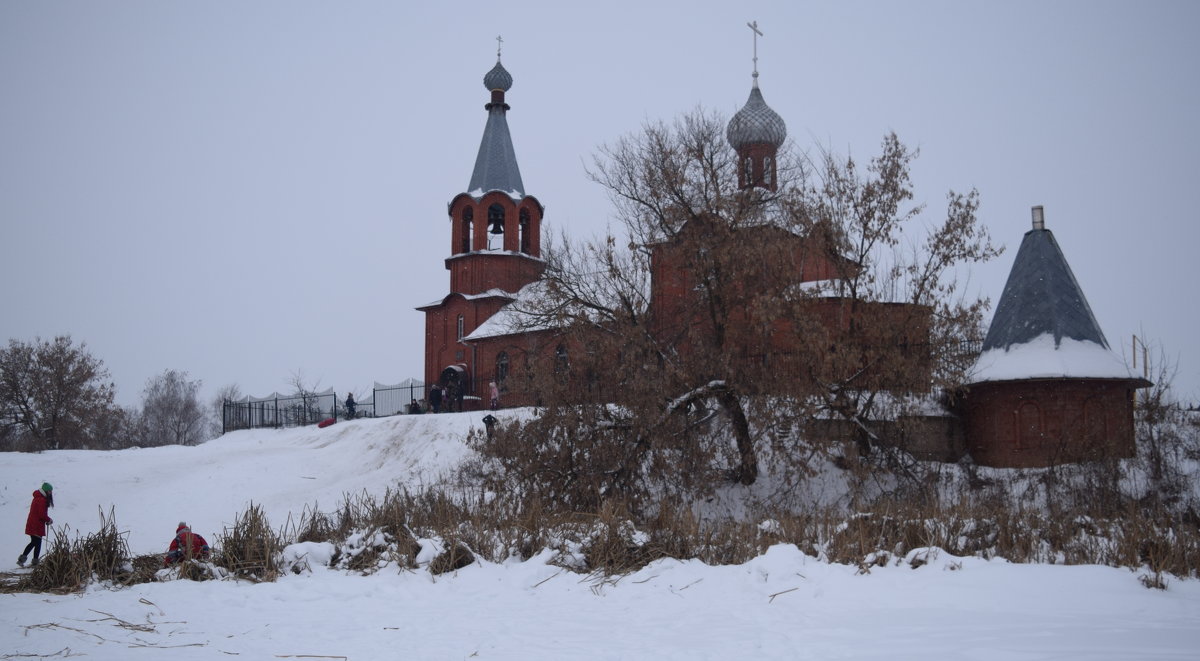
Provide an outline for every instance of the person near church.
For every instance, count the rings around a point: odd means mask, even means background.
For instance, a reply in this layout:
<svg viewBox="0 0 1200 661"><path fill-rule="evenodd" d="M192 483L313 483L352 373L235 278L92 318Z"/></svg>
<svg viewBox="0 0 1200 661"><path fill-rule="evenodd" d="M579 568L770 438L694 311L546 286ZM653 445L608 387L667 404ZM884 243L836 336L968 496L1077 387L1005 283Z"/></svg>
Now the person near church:
<svg viewBox="0 0 1200 661"><path fill-rule="evenodd" d="M24 567L27 557L32 553L31 566L38 566L42 540L46 535L47 525L54 523L48 513L48 509L53 507L53 486L46 481L34 492L27 519L25 531L31 539L17 560L18 565Z"/></svg>
<svg viewBox="0 0 1200 661"><path fill-rule="evenodd" d="M208 560L210 553L210 549L205 539L201 536L192 532L186 522L180 522L177 527L176 534L169 547L168 552L165 557L163 566L167 567L188 560Z"/></svg>
<svg viewBox="0 0 1200 661"><path fill-rule="evenodd" d="M489 388L490 406L491 410L498 410L500 394L497 383L494 380L489 383Z"/></svg>
<svg viewBox="0 0 1200 661"><path fill-rule="evenodd" d="M430 406L433 413L440 413L440 410L442 402L443 393L440 384L434 384L431 389L429 397Z"/></svg>

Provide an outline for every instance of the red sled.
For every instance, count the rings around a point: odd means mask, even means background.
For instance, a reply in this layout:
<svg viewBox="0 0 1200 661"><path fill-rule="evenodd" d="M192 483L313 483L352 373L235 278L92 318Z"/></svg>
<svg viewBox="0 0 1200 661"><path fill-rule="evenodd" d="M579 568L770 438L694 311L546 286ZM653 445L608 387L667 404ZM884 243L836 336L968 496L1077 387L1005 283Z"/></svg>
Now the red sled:
<svg viewBox="0 0 1200 661"><path fill-rule="evenodd" d="M325 419L318 423L318 428L324 428L330 426L336 422L335 418L330 417L330 418Z"/></svg>

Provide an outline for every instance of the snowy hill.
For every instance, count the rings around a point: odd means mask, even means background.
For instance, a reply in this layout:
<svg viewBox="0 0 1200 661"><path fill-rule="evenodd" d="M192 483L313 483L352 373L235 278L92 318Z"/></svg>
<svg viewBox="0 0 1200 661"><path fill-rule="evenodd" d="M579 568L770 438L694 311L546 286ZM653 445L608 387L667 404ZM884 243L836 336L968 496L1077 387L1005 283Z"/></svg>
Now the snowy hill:
<svg viewBox="0 0 1200 661"><path fill-rule="evenodd" d="M1193 659L1200 642L1200 582L1169 579L1167 591L1146 589L1130 570L1091 566L1018 565L929 551L927 564L893 563L861 575L858 568L821 562L789 545L780 545L745 565L710 567L696 561L660 560L629 576L608 579L571 573L551 564L548 551L524 562L475 564L450 574L388 569L366 577L313 565L312 571L263 584L229 581L149 583L119 590L96 585L82 595L0 594L0 658L173 659L253 658L404 659L925 659ZM204 445L105 452L69 451L0 455L0 512L13 560L26 539L21 535L31 493L44 480L55 485L55 524L88 533L99 525L98 512L113 509L134 554L162 552L182 519L211 540L252 502L260 504L274 526L315 503L331 509L348 494L431 484L470 454L463 442L472 429L482 431L482 412L343 422L326 429L255 430L232 433Z"/></svg>
<svg viewBox="0 0 1200 661"><path fill-rule="evenodd" d="M195 448L175 446L114 451L52 451L39 454L5 453L1 470L0 510L8 530L22 530L31 492L45 480L54 485L56 506L51 515L57 526L69 525L74 532L93 532L100 526L98 512L114 508L119 529L127 532L133 554L158 552L169 542L179 521L188 521L195 531L212 539L252 502L261 505L274 526L284 523L289 513L299 515L306 504L332 509L348 494L366 492L381 495L388 486L428 486L470 453L463 442L472 429L482 430L482 412L437 416L402 416L339 423L328 428L265 429L233 432Z"/></svg>

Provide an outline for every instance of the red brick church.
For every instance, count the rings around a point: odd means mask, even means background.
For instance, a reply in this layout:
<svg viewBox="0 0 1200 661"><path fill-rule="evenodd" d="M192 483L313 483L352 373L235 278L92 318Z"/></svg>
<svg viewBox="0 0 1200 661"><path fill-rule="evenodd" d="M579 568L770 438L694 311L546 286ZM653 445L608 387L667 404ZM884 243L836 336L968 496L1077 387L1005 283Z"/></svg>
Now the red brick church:
<svg viewBox="0 0 1200 661"><path fill-rule="evenodd" d="M1039 209L1033 232L1027 233L998 307L972 382L965 388L966 416L953 424L966 431L968 450L978 464L1001 466L1037 466L1096 458L1131 456L1133 449L1132 392L1149 383L1133 377L1109 348L1053 236L1041 226ZM525 190L505 115L510 107L504 98L514 79L498 60L482 81L490 94L485 127L468 189L449 201L450 249L444 265L450 272L449 294L417 309L425 313L425 381L461 395L464 410L483 407L491 382L498 384L505 407L535 404L536 393L521 391L522 380L511 378L529 359L568 361L570 348L552 328L533 328L519 320L511 302L535 294L545 267L540 244L544 206ZM749 100L728 124L727 139L738 156L739 186L775 189L775 157L786 136L786 125L764 101L755 73ZM691 324L685 270L677 267L682 257L670 242L651 245L651 317L662 323ZM761 231L787 234L763 239L784 243L791 263L781 265L796 283L829 281L837 271L831 257L810 249L805 238L765 226ZM927 309L879 302L872 310L918 333ZM815 300L814 312L836 328L842 307L835 296ZM788 329L781 327L759 351L763 356L786 349Z"/></svg>

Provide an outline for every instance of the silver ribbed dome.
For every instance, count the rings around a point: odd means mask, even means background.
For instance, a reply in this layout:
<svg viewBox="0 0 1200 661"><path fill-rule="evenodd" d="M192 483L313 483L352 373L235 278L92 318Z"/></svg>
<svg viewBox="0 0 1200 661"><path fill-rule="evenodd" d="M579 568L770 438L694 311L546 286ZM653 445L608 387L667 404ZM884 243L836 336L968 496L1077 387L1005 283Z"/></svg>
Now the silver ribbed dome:
<svg viewBox="0 0 1200 661"><path fill-rule="evenodd" d="M784 120L766 104L759 88L755 85L752 89L748 100L744 107L737 112L730 121L727 128L727 140L735 150L755 143L767 143L777 147L781 146L786 138L787 132Z"/></svg>
<svg viewBox="0 0 1200 661"><path fill-rule="evenodd" d="M483 80L485 87L489 90L497 90L507 91L512 87L513 79L511 75L498 60L496 64L486 75Z"/></svg>

